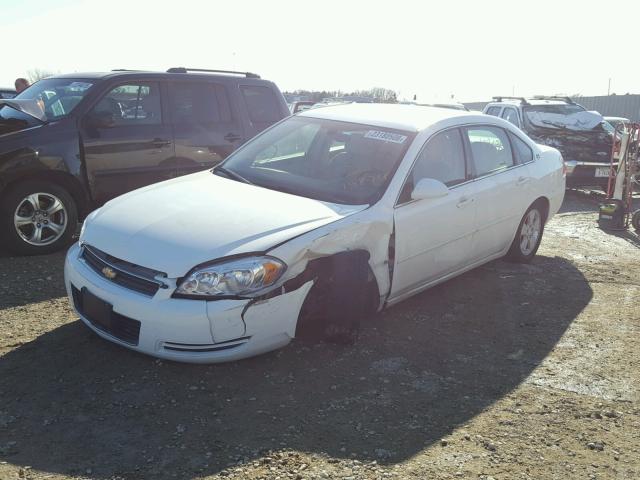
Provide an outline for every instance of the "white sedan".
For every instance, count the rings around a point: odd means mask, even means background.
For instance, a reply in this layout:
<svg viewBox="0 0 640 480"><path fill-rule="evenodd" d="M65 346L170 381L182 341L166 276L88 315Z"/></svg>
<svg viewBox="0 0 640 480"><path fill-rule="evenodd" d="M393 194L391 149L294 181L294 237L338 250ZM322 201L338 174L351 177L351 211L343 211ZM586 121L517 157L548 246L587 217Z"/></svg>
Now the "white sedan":
<svg viewBox="0 0 640 480"><path fill-rule="evenodd" d="M495 117L448 109L407 105L348 104L314 109L285 119L243 146L217 168L142 188L114 199L87 217L79 241L68 251L64 276L69 297L83 322L100 336L125 347L162 358L188 362L220 362L248 357L284 346L298 334L349 339L361 318L489 261L505 256L515 261L528 262L536 255L546 221L559 210L565 190L563 159L556 149L535 144L514 125Z"/></svg>

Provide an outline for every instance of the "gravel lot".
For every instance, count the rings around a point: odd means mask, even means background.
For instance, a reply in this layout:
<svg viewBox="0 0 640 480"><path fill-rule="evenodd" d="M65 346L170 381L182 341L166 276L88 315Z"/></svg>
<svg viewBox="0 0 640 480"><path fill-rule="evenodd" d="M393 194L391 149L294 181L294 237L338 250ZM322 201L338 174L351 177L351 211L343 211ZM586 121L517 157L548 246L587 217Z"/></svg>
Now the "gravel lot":
<svg viewBox="0 0 640 480"><path fill-rule="evenodd" d="M640 478L640 241L635 234L612 235L596 229L596 200L582 193L569 192L562 213L549 222L538 257L527 267L496 261L413 298L369 320L354 347L294 343L283 350L241 362L211 366L174 364L139 355L97 338L77 320L64 296L62 273L63 254L28 259L0 256L0 478L191 479L195 478L304 479L468 478L473 479Z"/></svg>

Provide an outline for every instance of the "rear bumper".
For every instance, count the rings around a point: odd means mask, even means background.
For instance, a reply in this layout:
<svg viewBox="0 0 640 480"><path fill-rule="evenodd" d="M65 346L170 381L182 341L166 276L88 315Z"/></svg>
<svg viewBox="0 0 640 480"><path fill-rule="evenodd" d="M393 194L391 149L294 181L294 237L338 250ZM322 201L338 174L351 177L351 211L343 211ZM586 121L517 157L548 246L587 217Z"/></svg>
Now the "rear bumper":
<svg viewBox="0 0 640 480"><path fill-rule="evenodd" d="M567 173L567 177L566 181L568 187L583 186L606 186L608 183L608 173L611 166L610 162L589 162L570 160L564 162ZM618 164L614 162L614 167Z"/></svg>

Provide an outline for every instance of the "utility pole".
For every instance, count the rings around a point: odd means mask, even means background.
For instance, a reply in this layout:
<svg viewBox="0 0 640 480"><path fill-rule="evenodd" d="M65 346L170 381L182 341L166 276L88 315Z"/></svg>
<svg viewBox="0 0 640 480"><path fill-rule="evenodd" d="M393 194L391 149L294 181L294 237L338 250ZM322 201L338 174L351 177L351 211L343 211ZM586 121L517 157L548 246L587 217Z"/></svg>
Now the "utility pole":
<svg viewBox="0 0 640 480"><path fill-rule="evenodd" d="M608 85L607 96L611 95L610 94L611 80L611 79L610 77L608 80Z"/></svg>

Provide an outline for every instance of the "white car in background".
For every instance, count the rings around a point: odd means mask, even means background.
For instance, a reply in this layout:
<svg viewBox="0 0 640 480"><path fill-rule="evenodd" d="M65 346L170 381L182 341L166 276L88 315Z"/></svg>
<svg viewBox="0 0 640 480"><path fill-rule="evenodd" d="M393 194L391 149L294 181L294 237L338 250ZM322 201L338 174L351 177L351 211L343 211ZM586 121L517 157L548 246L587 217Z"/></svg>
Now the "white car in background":
<svg viewBox="0 0 640 480"><path fill-rule="evenodd" d="M83 322L101 337L137 351L172 360L203 363L241 359L284 346L298 334L313 332L322 336L349 335L360 318L489 261L505 256L526 263L536 255L546 221L559 210L564 195L565 179L561 154L553 148L536 145L516 127L501 118L455 110L411 105L347 104L306 111L288 118L251 140L215 169L148 186L112 200L87 217L78 243L69 250L64 268L67 291Z"/></svg>

